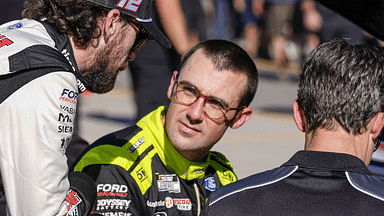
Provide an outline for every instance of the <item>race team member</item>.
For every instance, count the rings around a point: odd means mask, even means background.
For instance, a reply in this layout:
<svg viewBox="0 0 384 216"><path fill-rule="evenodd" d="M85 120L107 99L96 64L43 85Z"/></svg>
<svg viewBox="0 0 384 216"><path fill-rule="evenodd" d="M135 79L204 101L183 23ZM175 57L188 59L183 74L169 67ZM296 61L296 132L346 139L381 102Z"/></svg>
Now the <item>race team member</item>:
<svg viewBox="0 0 384 216"><path fill-rule="evenodd" d="M162 106L145 116L135 125L110 134L101 138L89 147L74 168L75 171L82 171L91 176L96 183L98 190L98 198L97 213L109 215L199 215L209 195L218 188L238 180L230 163L221 153L209 151L220 139L228 127L236 129L250 119L252 114L252 109L247 107L252 100L256 91L258 83L258 74L255 64L243 49L231 42L222 40L208 40L197 45L188 52L182 62L180 71L174 71L167 95L171 100L169 108Z"/></svg>
<svg viewBox="0 0 384 216"><path fill-rule="evenodd" d="M344 39L334 39L320 45L310 53L304 65L299 84L298 93L298 99L293 103L294 119L299 130L305 133L305 150L297 152L290 160L278 168L248 177L225 187L213 193L203 211L202 216L211 215L349 215L382 215L384 207L384 177L371 173L367 167L371 160L373 152L382 141L378 138L383 127L384 121L383 109L384 105L384 56L382 51L375 47L370 47L362 45L353 45Z"/></svg>
<svg viewBox="0 0 384 216"><path fill-rule="evenodd" d="M76 105L79 94L87 89L97 93L105 93L113 88L118 72L126 68L129 62L134 59L136 51L149 39L153 38L164 46L169 47L170 43L166 38L151 22L149 11L151 4L150 0L135 1L105 0L28 0L22 16L26 19L12 21L0 26L0 159L1 172L10 215L82 215L90 213L96 195L96 188L89 176L76 172L68 179L67 159L64 154L73 132L73 124L76 112Z"/></svg>

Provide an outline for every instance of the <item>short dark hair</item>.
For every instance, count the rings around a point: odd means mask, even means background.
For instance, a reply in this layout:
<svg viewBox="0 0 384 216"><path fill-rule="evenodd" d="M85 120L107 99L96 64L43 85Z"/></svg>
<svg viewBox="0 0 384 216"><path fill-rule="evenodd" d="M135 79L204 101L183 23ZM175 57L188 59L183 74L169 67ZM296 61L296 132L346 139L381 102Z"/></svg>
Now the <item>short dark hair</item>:
<svg viewBox="0 0 384 216"><path fill-rule="evenodd" d="M246 75L248 79L247 89L243 96L239 106L248 106L252 101L257 90L258 84L258 72L256 66L254 62L246 52L239 46L229 41L223 40L206 40L194 46L190 51L186 53L181 63L180 72L182 72L183 67L188 60L197 50L202 49L205 55L211 59L213 63L215 68L219 71L225 70L229 70L237 73L241 73Z"/></svg>
<svg viewBox="0 0 384 216"><path fill-rule="evenodd" d="M306 120L308 131L314 131L319 128L334 129L336 121L341 125L343 129L349 133L357 134L361 134L371 119L382 109L384 102L384 54L381 49L361 44L357 44L353 45L344 39L334 39L320 45L309 54L304 64L299 84L297 101L303 109Z"/></svg>
<svg viewBox="0 0 384 216"><path fill-rule="evenodd" d="M30 18L39 21L44 18L46 18L48 22L54 23L54 26L59 33L65 33L74 36L74 40L77 46L82 47L86 46L89 41L93 38L98 38L101 34L101 30L99 29L97 24L100 17L105 17L111 9L104 8L92 3L86 1L80 0L27 0L25 3L25 9L22 14L23 18ZM121 13L121 17L127 24L132 18Z"/></svg>

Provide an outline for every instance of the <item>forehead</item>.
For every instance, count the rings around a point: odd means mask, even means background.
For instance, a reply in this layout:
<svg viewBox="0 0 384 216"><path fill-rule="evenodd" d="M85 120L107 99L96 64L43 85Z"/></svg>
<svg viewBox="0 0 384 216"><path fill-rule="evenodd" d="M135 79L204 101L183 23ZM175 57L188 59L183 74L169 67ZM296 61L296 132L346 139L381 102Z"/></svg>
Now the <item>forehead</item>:
<svg viewBox="0 0 384 216"><path fill-rule="evenodd" d="M202 94L224 100L226 102L231 106L237 106L245 92L247 84L247 78L245 74L241 73L236 73L230 70L223 70L219 71L215 68L213 63L211 59L205 55L201 49L194 53L186 63L180 73L179 77L179 81L186 81L191 84L195 86Z"/></svg>

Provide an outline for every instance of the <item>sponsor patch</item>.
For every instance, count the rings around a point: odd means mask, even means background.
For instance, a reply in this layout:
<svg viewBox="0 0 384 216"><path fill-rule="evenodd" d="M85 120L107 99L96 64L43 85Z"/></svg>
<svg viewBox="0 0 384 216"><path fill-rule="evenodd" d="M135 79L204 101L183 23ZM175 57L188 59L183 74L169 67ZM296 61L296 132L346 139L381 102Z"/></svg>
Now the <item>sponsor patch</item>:
<svg viewBox="0 0 384 216"><path fill-rule="evenodd" d="M11 30L22 28L23 24L21 23L16 23L16 24L8 26L9 27L6 29Z"/></svg>
<svg viewBox="0 0 384 216"><path fill-rule="evenodd" d="M0 48L6 46L8 46L14 43L14 42L5 36L0 34Z"/></svg>
<svg viewBox="0 0 384 216"><path fill-rule="evenodd" d="M159 192L164 192L166 191L170 193L180 193L181 189L180 188L180 184L179 179L176 174L160 174L157 179L158 189Z"/></svg>
<svg viewBox="0 0 384 216"><path fill-rule="evenodd" d="M98 196L108 196L123 197L127 197L128 188L126 185L112 184L98 184L97 186L97 190Z"/></svg>
<svg viewBox="0 0 384 216"><path fill-rule="evenodd" d="M173 199L169 197L166 197L165 199L165 203L167 208L172 208L173 206Z"/></svg>
<svg viewBox="0 0 384 216"><path fill-rule="evenodd" d="M59 125L58 128L58 133L67 133L72 134L73 132L73 127L71 126Z"/></svg>
<svg viewBox="0 0 384 216"><path fill-rule="evenodd" d="M74 191L73 190L69 190L65 199L65 200L67 203L67 216L80 216L78 209L78 205L82 202L82 200L78 194Z"/></svg>
<svg viewBox="0 0 384 216"><path fill-rule="evenodd" d="M64 155L69 144L71 140L71 137L63 137L61 140L60 152Z"/></svg>
<svg viewBox="0 0 384 216"><path fill-rule="evenodd" d="M73 114L72 115L76 114L76 109L74 108L62 105L60 105L60 109L69 114Z"/></svg>
<svg viewBox="0 0 384 216"><path fill-rule="evenodd" d="M97 210L107 210L105 209L112 210L122 210L126 211L128 209L131 202L131 200L113 199L99 199L97 202Z"/></svg>
<svg viewBox="0 0 384 216"><path fill-rule="evenodd" d="M121 0L116 6L130 11L137 12L137 11L139 7L142 2L142 0Z"/></svg>
<svg viewBox="0 0 384 216"><path fill-rule="evenodd" d="M208 177L210 178L205 179L205 188L210 191L212 191L212 192L216 190L217 188L215 181L213 177Z"/></svg>
<svg viewBox="0 0 384 216"><path fill-rule="evenodd" d="M156 212L156 214L155 212L153 216L166 216L168 215L164 212Z"/></svg>
<svg viewBox="0 0 384 216"><path fill-rule="evenodd" d="M177 205L177 208L178 210L189 211L192 209L192 204L190 200L191 199L185 198L183 199L173 199L173 202L176 207Z"/></svg>
<svg viewBox="0 0 384 216"><path fill-rule="evenodd" d="M133 153L136 149L140 147L140 145L141 145L145 142L143 138L140 138L134 145L129 148L128 149L129 152Z"/></svg>
<svg viewBox="0 0 384 216"><path fill-rule="evenodd" d="M102 213L103 216L132 216L132 213L118 212L105 212L107 213Z"/></svg>
<svg viewBox="0 0 384 216"><path fill-rule="evenodd" d="M161 201L157 201L151 202L152 201L147 201L147 206L150 207L154 208L159 207L165 206L165 201L159 200Z"/></svg>

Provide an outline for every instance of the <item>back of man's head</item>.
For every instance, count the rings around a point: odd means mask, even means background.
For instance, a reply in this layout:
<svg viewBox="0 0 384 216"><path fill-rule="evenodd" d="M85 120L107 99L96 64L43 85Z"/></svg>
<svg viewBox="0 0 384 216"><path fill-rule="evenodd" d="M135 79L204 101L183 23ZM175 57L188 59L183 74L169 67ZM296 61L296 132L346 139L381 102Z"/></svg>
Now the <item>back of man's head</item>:
<svg viewBox="0 0 384 216"><path fill-rule="evenodd" d="M303 67L303 72L300 77L297 101L304 111L308 131L314 131L319 128L333 129L337 120L342 128L349 133L358 134L362 133L371 119L381 110L384 103L384 54L379 48L366 46L360 44L354 45L343 39L334 39L322 44L310 53Z"/></svg>

